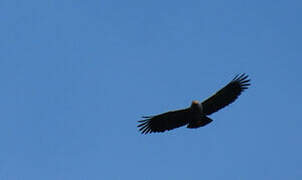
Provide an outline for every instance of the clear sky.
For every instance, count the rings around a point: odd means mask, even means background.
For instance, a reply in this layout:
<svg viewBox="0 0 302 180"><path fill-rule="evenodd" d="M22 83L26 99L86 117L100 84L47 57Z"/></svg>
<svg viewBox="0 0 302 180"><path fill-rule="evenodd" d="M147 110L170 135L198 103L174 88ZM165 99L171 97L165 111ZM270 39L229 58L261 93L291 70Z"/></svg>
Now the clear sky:
<svg viewBox="0 0 302 180"><path fill-rule="evenodd" d="M222 180L298 180L302 178L302 123L301 114L302 22L302 2L298 0L216 0L208 1L192 0L188 1L172 0L161 1L121 0L63 0L26 0L0 0L0 92L1 96L0 107L0 180L156 180L180 180L189 179ZM144 115L152 115L189 106L192 100L203 100L225 85L238 73L248 73L252 81L252 86L234 103L211 116L214 121L206 127L193 130L184 127L161 134L141 135L136 128L137 122Z"/></svg>

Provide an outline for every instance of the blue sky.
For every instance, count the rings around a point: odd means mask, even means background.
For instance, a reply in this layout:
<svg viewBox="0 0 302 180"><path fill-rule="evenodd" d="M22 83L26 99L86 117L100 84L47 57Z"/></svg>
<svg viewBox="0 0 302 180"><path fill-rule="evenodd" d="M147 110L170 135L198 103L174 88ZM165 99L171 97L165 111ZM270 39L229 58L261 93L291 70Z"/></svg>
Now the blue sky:
<svg viewBox="0 0 302 180"><path fill-rule="evenodd" d="M301 1L296 0L260 1L219 0L207 1L177 1L101 0L73 1L4 0L0 2L0 92L1 96L0 107L1 111L0 130L0 179L11 180L68 180L95 180L99 179L118 180L130 179L137 180L171 179L175 180L192 179L218 180L222 179L247 180L264 179L285 180L296 180L302 178L301 109L302 96L301 71L302 24ZM228 83L236 74L243 72L249 74L253 85L233 104L211 116L214 121L205 127L194 130L182 128L161 134L141 135L136 128L137 122L144 115L152 115L189 106L192 100L203 100Z"/></svg>

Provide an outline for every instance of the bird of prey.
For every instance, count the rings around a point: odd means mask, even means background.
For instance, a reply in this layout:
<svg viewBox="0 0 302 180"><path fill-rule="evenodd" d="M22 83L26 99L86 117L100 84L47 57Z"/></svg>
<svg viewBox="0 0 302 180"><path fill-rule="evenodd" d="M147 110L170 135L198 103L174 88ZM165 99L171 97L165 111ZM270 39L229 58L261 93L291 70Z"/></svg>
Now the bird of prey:
<svg viewBox="0 0 302 180"><path fill-rule="evenodd" d="M187 108L174 111L170 111L162 114L151 116L143 116L143 120L137 121L141 124L138 125L139 131L143 134L168 131L182 126L187 125L187 128L198 128L204 126L208 124L213 120L206 116L214 113L235 101L242 92L250 86L250 80L246 74L238 74L224 87L218 91L213 95L201 103L195 100L193 100L191 106Z"/></svg>

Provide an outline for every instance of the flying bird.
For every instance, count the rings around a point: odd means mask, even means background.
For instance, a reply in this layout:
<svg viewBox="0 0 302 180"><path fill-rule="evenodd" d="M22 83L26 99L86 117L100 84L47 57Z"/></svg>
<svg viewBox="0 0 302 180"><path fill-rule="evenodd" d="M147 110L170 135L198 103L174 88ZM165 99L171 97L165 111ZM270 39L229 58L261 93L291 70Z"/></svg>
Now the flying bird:
<svg viewBox="0 0 302 180"><path fill-rule="evenodd" d="M239 96L242 92L250 86L250 80L246 74L238 74L224 87L218 91L213 95L201 103L196 100L192 101L191 106L187 108L174 111L170 111L162 114L151 116L143 116L143 120L137 121L141 124L138 125L139 131L143 134L168 131L182 126L187 125L187 128L198 128L206 125L213 121L213 120L206 116L208 116L217 111L234 102Z"/></svg>

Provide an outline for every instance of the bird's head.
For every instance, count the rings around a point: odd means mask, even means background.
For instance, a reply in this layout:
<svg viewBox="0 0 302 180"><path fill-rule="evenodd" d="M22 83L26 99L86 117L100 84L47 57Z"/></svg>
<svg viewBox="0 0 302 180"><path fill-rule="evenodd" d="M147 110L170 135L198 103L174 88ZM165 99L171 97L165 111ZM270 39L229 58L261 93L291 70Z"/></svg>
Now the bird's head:
<svg viewBox="0 0 302 180"><path fill-rule="evenodd" d="M199 105L199 101L195 100L192 101L192 106L195 105Z"/></svg>
<svg viewBox="0 0 302 180"><path fill-rule="evenodd" d="M200 102L196 100L194 100L193 102L192 100L191 108L190 106L191 110L196 111L201 113L202 111L202 106Z"/></svg>
<svg viewBox="0 0 302 180"><path fill-rule="evenodd" d="M194 101L193 100L190 108L194 110L201 111L202 111L202 107L199 101L195 100Z"/></svg>

